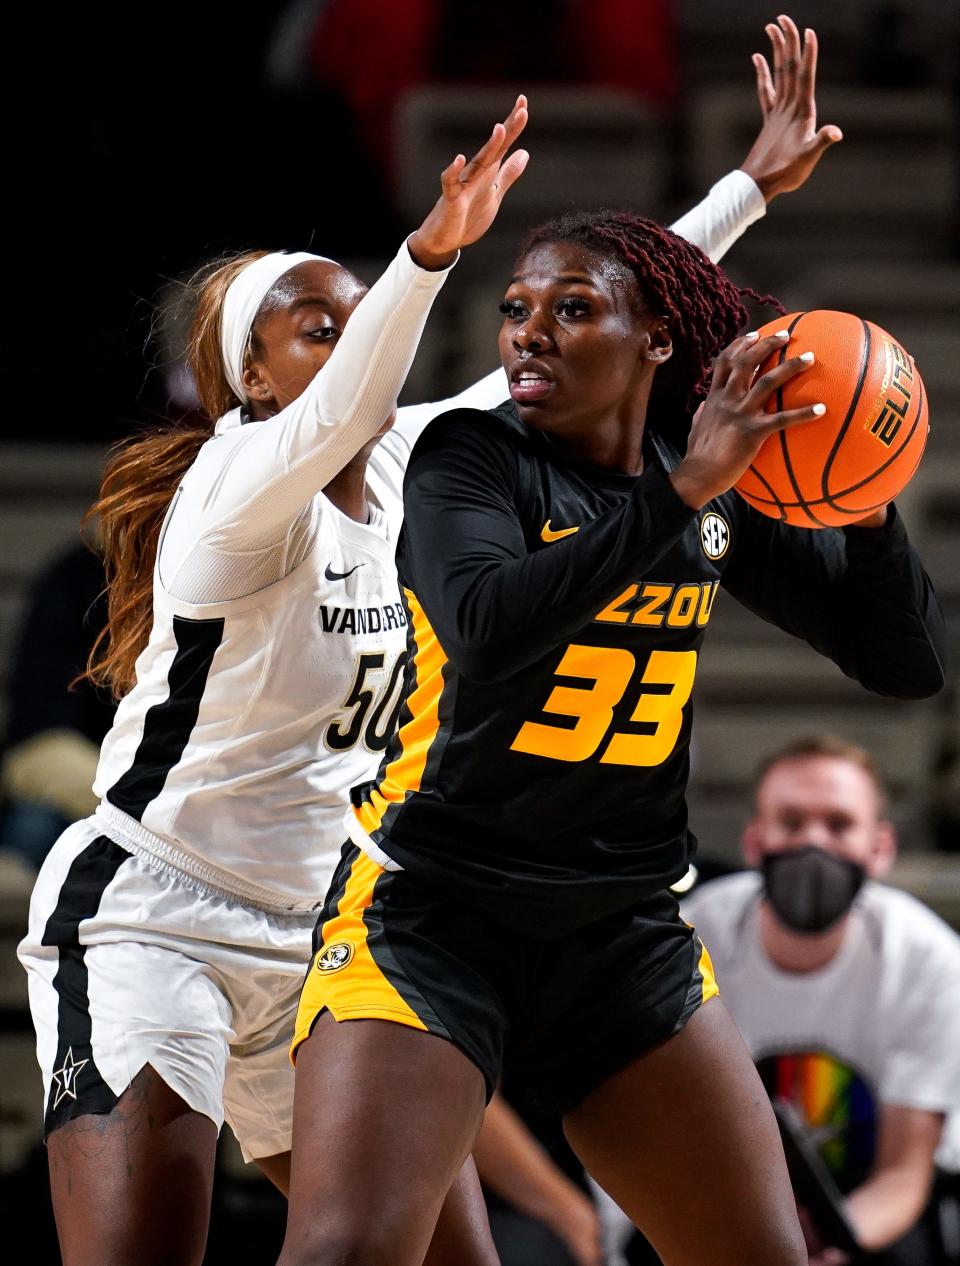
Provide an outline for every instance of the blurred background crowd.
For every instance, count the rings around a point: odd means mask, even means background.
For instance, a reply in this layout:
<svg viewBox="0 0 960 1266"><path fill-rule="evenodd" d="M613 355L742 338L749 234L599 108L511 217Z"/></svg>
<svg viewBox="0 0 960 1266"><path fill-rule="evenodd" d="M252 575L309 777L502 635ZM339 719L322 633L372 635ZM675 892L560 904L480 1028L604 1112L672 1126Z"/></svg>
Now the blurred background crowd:
<svg viewBox="0 0 960 1266"><path fill-rule="evenodd" d="M769 0L543 0L525 7L508 0L290 0L249 8L172 2L146 10L19 14L22 61L11 125L17 172L6 363L9 394L0 460L0 1209L32 1220L36 1262L57 1261L40 1141L40 1085L16 944L23 931L32 875L64 824L91 811L90 779L112 705L85 686L68 689L104 619L101 563L78 539L79 518L95 495L106 446L146 422L189 415L197 403L181 355L187 317L177 304L180 282L200 263L226 248L314 249L373 280L434 198L440 171L458 150L470 153L520 90L530 96L529 167L490 234L464 258L434 311L404 399L443 398L495 367L499 299L512 255L527 229L563 208L621 204L668 221L744 158L759 121L749 54L764 49ZM944 604L956 664L960 643L960 22L957 7L934 0L793 0L791 16L820 35L819 121L840 124L846 136L800 193L779 199L724 262L736 282L778 295L790 310L815 307L852 310L890 330L913 353L930 395L931 435L923 467L899 504ZM900 852L883 880L914 895L955 929L960 927L960 731L956 671L939 699L907 704L869 696L826 661L720 596L700 672L690 815L703 853L700 879L742 868L741 832L752 812L757 762L800 736L829 732L868 750L887 789ZM226 1141L208 1260L268 1261L284 1214L279 1196L242 1170ZM902 1262L918 1266L960 1261L960 1216L941 1156L939 1227ZM554 1248L504 1249L504 1265L576 1261L573 1236L553 1235ZM835 1162L838 1180L855 1187L876 1159L860 1133L858 1166ZM583 1183L548 1123L532 1123L577 1190ZM493 1214L506 1225L513 1216L504 1183L488 1172ZM849 1080L836 1096L845 1112L854 1100Z"/></svg>

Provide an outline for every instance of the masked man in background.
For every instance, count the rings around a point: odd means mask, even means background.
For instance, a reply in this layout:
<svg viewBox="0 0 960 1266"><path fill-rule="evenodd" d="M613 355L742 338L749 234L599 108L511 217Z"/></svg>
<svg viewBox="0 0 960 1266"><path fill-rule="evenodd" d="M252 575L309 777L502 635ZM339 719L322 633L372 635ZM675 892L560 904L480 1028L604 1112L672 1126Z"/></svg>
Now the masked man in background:
<svg viewBox="0 0 960 1266"><path fill-rule="evenodd" d="M955 1193L960 1162L960 937L913 896L876 882L892 867L897 837L888 820L881 778L866 751L835 739L817 738L796 743L765 760L757 782L755 812L743 835L744 855L755 871L728 876L699 888L684 904L683 916L695 925L711 955L722 996L760 1070L770 1096L793 1104L846 1199L845 1211L862 1248L888 1263L922 1266L958 1261L935 1222L939 1202L930 1203L931 1189ZM821 1240L812 1224L807 1232L813 1265L838 1266L852 1259Z"/></svg>

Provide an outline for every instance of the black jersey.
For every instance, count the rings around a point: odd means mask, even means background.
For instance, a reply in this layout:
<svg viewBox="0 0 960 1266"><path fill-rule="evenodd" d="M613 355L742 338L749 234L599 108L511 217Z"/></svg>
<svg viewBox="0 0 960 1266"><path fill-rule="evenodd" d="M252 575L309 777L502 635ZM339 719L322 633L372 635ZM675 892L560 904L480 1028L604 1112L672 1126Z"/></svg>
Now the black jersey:
<svg viewBox="0 0 960 1266"><path fill-rule="evenodd" d="M699 653L720 583L756 613L806 640L869 688L902 698L928 695L942 686L943 624L932 588L893 509L884 529L809 530L790 528L758 514L731 491L696 512L684 504L665 475L680 458L660 439L648 439L644 473L636 477L579 465L563 457L544 433L525 427L509 403L490 413L462 409L437 418L414 448L405 479L405 523L398 547L398 570L409 617L410 653L401 722L375 782L353 790L358 842L371 841L387 858L534 936L558 936L681 878L695 849L685 807L694 684Z"/></svg>

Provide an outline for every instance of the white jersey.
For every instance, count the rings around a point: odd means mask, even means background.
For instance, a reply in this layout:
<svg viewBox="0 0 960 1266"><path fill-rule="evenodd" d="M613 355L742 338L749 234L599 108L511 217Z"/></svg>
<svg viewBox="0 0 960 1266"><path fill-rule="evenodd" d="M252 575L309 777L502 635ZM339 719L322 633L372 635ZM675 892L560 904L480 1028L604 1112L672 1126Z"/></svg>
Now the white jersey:
<svg viewBox="0 0 960 1266"><path fill-rule="evenodd" d="M869 881L858 895L840 951L820 971L786 973L771 963L763 949L758 922L763 884L757 873L743 873L709 882L683 903L683 916L693 923L711 955L720 992L769 1088L791 1098L815 1130L836 1133L831 1160L851 1178L872 1164L879 1105L899 1105L948 1114L938 1160L945 1168L960 1169L960 937L912 895Z"/></svg>
<svg viewBox="0 0 960 1266"><path fill-rule="evenodd" d="M355 310L332 356L303 395L269 421L245 423L239 408L221 419L176 493L161 536L153 589L154 624L148 644L136 663L136 684L122 702L103 748L94 788L101 801L96 824L107 837L267 910L307 911L322 901L345 835L343 817L350 788L372 777L396 720L406 639L405 618L397 587L394 552L402 511L402 477L413 442L432 417L451 407L492 408L509 395L505 375L499 370L453 400L400 410L396 426L375 449L367 469L369 520L361 524L340 513L321 491L378 429L393 407L443 275L415 267L405 247ZM676 227L717 259L763 210L763 200L750 178L739 171L728 176Z"/></svg>

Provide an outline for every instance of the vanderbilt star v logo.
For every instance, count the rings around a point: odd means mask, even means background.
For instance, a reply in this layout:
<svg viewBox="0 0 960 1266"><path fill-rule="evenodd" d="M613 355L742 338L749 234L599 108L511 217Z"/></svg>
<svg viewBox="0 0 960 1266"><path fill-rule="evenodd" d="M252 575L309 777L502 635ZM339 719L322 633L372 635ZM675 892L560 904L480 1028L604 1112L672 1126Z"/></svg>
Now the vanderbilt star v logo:
<svg viewBox="0 0 960 1266"><path fill-rule="evenodd" d="M567 528L553 530L551 527L551 520L548 518L541 531L541 539L546 543L550 543L577 532L579 529L579 525Z"/></svg>
<svg viewBox="0 0 960 1266"><path fill-rule="evenodd" d="M325 569L324 576L329 581L335 581L344 580L365 564L361 563L356 565L349 570L343 573L336 572L332 570L332 566L328 564Z"/></svg>
<svg viewBox="0 0 960 1266"><path fill-rule="evenodd" d="M77 1101L76 1081L80 1072L89 1060L85 1059L75 1062L71 1045L66 1053L63 1064L60 1069L54 1070L52 1076L57 1088L53 1108L56 1109L64 1098L69 1097Z"/></svg>

